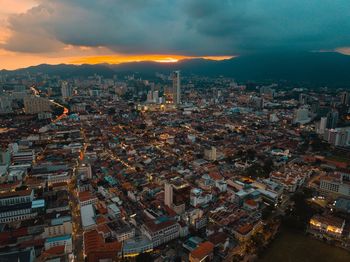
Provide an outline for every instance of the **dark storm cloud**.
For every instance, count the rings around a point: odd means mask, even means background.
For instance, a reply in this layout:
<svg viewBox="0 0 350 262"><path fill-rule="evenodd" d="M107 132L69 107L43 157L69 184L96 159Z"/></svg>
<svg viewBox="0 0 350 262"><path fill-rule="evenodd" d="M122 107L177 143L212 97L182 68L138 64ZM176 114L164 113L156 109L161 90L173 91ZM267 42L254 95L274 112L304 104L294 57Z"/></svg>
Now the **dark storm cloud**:
<svg viewBox="0 0 350 262"><path fill-rule="evenodd" d="M33 8L25 14L12 16L9 20L12 36L4 46L7 50L30 52L46 52L61 49L63 44L90 46L103 46L115 51L125 53L175 53L189 55L226 55L257 52L293 50L310 50L333 49L344 46L350 46L350 0L186 0L68 0L41 0L39 7Z"/></svg>

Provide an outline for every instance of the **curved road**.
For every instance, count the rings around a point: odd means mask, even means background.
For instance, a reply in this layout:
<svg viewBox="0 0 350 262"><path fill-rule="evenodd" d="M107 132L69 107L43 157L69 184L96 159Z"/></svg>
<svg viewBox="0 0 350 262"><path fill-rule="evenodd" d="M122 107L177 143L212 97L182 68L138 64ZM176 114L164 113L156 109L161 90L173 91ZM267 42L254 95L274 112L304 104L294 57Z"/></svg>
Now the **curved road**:
<svg viewBox="0 0 350 262"><path fill-rule="evenodd" d="M62 114L55 118L57 119L53 120L54 123L61 120L62 119L68 115L69 111L69 109L62 105L58 103L53 100L49 100L51 103L59 107L62 107L64 111L63 112ZM40 98L40 92L36 87L35 85L31 86L30 88L34 94L35 96L39 96Z"/></svg>

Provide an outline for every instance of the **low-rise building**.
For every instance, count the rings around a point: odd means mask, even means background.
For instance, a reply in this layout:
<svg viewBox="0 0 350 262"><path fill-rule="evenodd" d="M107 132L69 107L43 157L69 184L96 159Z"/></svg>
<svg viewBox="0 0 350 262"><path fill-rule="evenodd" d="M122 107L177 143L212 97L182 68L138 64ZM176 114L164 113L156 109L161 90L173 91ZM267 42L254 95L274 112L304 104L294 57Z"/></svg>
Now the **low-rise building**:
<svg viewBox="0 0 350 262"><path fill-rule="evenodd" d="M160 221L156 220L158 221L153 221L147 222L142 226L141 231L152 241L153 245L153 247L156 247L164 243L166 243L170 241L179 237L180 226L177 222L172 220Z"/></svg>
<svg viewBox="0 0 350 262"><path fill-rule="evenodd" d="M81 214L82 226L84 230L95 228L96 226L95 216L96 216L94 208L92 204L90 204L88 205L82 206L80 210L81 210Z"/></svg>
<svg viewBox="0 0 350 262"><path fill-rule="evenodd" d="M35 260L35 251L34 247L30 247L32 248L27 248L23 250L10 251L6 252L1 252L0 257L0 261L19 261L34 262Z"/></svg>
<svg viewBox="0 0 350 262"><path fill-rule="evenodd" d="M51 220L49 225L45 227L45 231L44 232L46 237L51 237L59 235L64 235L71 234L72 232L72 220L70 216L62 216L64 217L59 217Z"/></svg>
<svg viewBox="0 0 350 262"><path fill-rule="evenodd" d="M349 178L350 180L350 174L338 172L335 172L335 173L326 177L323 177L320 181L320 186L319 188L322 194L331 195L337 196L341 195L346 196L350 196L350 183Z"/></svg>
<svg viewBox="0 0 350 262"><path fill-rule="evenodd" d="M190 204L194 207L202 206L212 201L212 194L210 193L204 192L203 190L196 188L195 188L191 190L190 200Z"/></svg>
<svg viewBox="0 0 350 262"><path fill-rule="evenodd" d="M126 257L132 256L130 257L132 257L137 255L141 253L150 252L153 250L153 244L151 240L145 236L139 236L141 237L137 237L126 240L123 243L123 255Z"/></svg>
<svg viewBox="0 0 350 262"><path fill-rule="evenodd" d="M65 253L71 253L72 251L72 238L70 234L69 235L65 235L48 238L46 239L45 244L45 250L47 250L53 247L58 246L65 246Z"/></svg>
<svg viewBox="0 0 350 262"><path fill-rule="evenodd" d="M95 196L89 191L78 192L78 199L80 207L86 206L87 205L96 204L98 202L98 198Z"/></svg>
<svg viewBox="0 0 350 262"><path fill-rule="evenodd" d="M333 237L340 238L343 232L345 224L345 220L343 219L332 216L318 215L314 215L310 220L309 224L311 229L317 232L328 235Z"/></svg>
<svg viewBox="0 0 350 262"><path fill-rule="evenodd" d="M194 262L211 261L213 258L214 244L208 241L202 243L200 243L197 248L192 251L189 255L189 260L190 262Z"/></svg>
<svg viewBox="0 0 350 262"><path fill-rule="evenodd" d="M236 238L237 239L242 242L249 240L251 236L261 229L262 228L262 224L261 221L256 222L258 223L246 223L239 226L233 230L234 234Z"/></svg>

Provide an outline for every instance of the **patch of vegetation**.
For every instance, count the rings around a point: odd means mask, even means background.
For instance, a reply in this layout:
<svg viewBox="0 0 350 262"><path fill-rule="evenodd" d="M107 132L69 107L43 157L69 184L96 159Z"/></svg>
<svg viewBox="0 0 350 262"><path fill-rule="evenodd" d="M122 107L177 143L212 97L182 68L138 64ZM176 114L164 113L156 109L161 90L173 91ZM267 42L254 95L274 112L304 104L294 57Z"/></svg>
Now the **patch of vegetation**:
<svg viewBox="0 0 350 262"><path fill-rule="evenodd" d="M284 226L288 228L300 230L305 230L307 225L308 225L310 218L315 214L319 212L317 209L310 206L307 201L308 198L312 197L313 193L311 189L304 188L304 189L298 192L296 192L292 197L293 202L294 200L294 206L287 214L282 220Z"/></svg>

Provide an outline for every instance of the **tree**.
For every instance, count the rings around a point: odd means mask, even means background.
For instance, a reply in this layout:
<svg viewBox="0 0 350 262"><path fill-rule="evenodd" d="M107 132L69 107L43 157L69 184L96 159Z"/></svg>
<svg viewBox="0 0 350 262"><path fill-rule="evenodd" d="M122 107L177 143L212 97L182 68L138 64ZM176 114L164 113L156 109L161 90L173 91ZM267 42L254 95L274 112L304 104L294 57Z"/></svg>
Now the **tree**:
<svg viewBox="0 0 350 262"><path fill-rule="evenodd" d="M259 232L255 234L254 234L251 239L255 246L255 247L259 249L260 248L264 245L264 243L265 239L263 234Z"/></svg>
<svg viewBox="0 0 350 262"><path fill-rule="evenodd" d="M284 217L283 222L288 226L292 228L303 230L304 230L310 219L313 215L317 213L317 210L313 209L307 202L307 199L311 197L312 195L312 190L305 188L302 191L295 193L291 199L294 201L294 207L292 211L286 216Z"/></svg>
<svg viewBox="0 0 350 262"><path fill-rule="evenodd" d="M152 256L148 253L140 253L136 258L136 262L152 262L153 260Z"/></svg>
<svg viewBox="0 0 350 262"><path fill-rule="evenodd" d="M272 213L273 209L271 206L266 206L262 211L262 219L265 220L269 218Z"/></svg>
<svg viewBox="0 0 350 262"><path fill-rule="evenodd" d="M241 256L236 254L236 256L235 254L232 258L232 262L238 262L242 261L242 257Z"/></svg>
<svg viewBox="0 0 350 262"><path fill-rule="evenodd" d="M176 256L174 260L176 262L181 262L182 261L181 256Z"/></svg>
<svg viewBox="0 0 350 262"><path fill-rule="evenodd" d="M108 115L114 115L116 112L115 108L109 108L108 113Z"/></svg>

